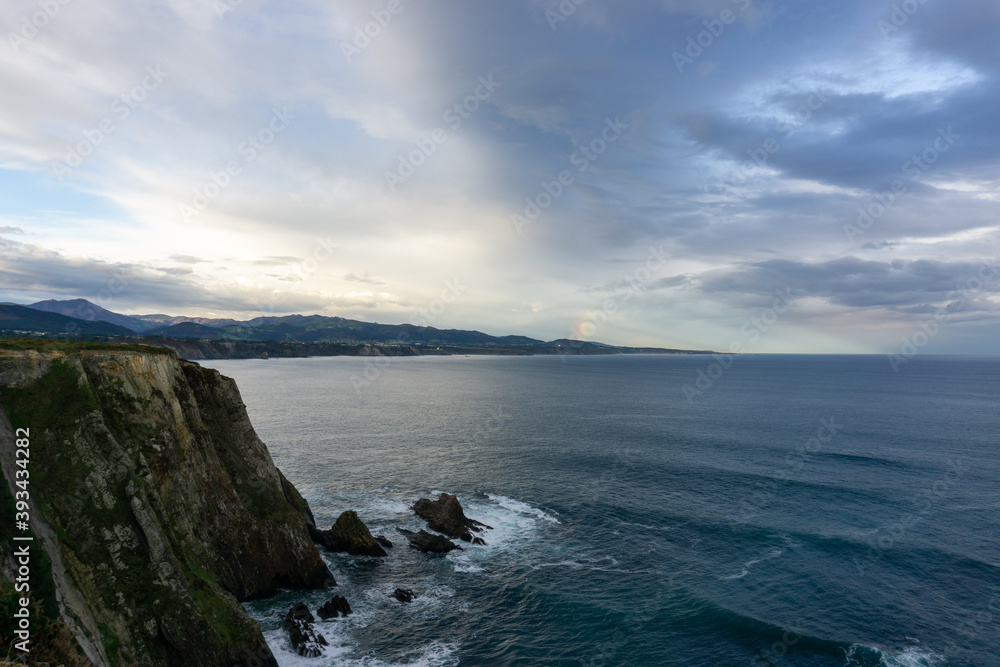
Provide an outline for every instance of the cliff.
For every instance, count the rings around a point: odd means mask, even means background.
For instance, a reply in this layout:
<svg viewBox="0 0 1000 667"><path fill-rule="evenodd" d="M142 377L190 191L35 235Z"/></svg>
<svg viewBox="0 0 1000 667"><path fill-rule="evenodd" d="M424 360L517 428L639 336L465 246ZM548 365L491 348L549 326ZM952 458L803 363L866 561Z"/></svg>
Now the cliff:
<svg viewBox="0 0 1000 667"><path fill-rule="evenodd" d="M46 632L56 660L65 664L225 666L276 664L256 623L243 611L240 601L268 595L278 588L312 588L336 585L307 532L312 518L305 501L277 469L251 426L235 383L217 372L177 358L171 350L140 347L30 343L39 349L17 349L17 344L0 345L0 462L6 482L0 485L0 553L5 578L0 603L9 604L16 566L12 555L13 499L16 490L15 429L30 428L30 512L33 531L32 596L37 601L34 637Z"/></svg>

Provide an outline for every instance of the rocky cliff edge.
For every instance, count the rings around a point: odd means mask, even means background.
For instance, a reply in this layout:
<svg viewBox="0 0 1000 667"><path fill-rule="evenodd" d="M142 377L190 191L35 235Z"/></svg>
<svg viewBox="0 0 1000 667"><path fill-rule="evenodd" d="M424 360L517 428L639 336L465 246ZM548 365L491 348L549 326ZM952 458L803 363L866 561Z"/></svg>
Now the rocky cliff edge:
<svg viewBox="0 0 1000 667"><path fill-rule="evenodd" d="M31 589L44 625L56 637L71 636L75 655L61 658L67 664L225 666L276 665L256 623L243 611L240 601L266 596L281 587L306 589L336 585L308 534L313 521L306 502L278 470L251 425L235 382L215 371L181 360L170 350L140 347L50 345L28 350L6 343L0 350L0 456L4 477L0 525L4 599L10 600L16 565L13 555L13 500L16 490L15 429L30 429L31 524L35 538Z"/></svg>

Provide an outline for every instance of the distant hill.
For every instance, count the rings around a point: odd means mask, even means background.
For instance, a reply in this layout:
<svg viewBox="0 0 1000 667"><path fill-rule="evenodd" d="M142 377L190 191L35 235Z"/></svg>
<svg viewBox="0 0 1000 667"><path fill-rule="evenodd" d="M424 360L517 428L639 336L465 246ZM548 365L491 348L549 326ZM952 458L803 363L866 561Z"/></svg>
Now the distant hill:
<svg viewBox="0 0 1000 667"><path fill-rule="evenodd" d="M109 336L134 336L134 330L102 321L90 321L24 306L14 305L0 305L0 331L12 331Z"/></svg>
<svg viewBox="0 0 1000 667"><path fill-rule="evenodd" d="M262 317L221 327L224 331L240 339L261 341L313 342L411 343L461 345L530 345L544 342L523 336L494 336L478 331L460 330L418 326L411 324L390 324L370 323L338 317L291 315L280 317Z"/></svg>
<svg viewBox="0 0 1000 667"><path fill-rule="evenodd" d="M132 317L110 311L85 299L78 298L67 300L47 300L37 302L26 306L33 309L62 315L83 320L104 322L135 331L142 331L150 327Z"/></svg>
<svg viewBox="0 0 1000 667"><path fill-rule="evenodd" d="M138 315L128 316L132 319L142 322L147 329L153 329L187 322L191 322L210 327L218 327L230 324L236 324L238 321L230 318L209 318L178 316L173 316L162 314L151 314L149 315Z"/></svg>
<svg viewBox="0 0 1000 667"><path fill-rule="evenodd" d="M541 344L543 341L523 336L493 336L482 332L451 329L445 330L408 324L388 324L370 323L338 317L315 315L264 316L245 321L231 319L176 316L161 314L139 315L123 315L109 311L84 299L42 301L27 307L77 318L113 323L144 335L181 338L198 338L204 340L243 340L263 342L275 341L309 343L326 342L373 343L412 343L435 345L512 346Z"/></svg>
<svg viewBox="0 0 1000 667"><path fill-rule="evenodd" d="M231 335L219 329L189 321L145 331L143 336L159 336L165 338L188 339L208 340L212 341L223 340L237 340L236 336Z"/></svg>

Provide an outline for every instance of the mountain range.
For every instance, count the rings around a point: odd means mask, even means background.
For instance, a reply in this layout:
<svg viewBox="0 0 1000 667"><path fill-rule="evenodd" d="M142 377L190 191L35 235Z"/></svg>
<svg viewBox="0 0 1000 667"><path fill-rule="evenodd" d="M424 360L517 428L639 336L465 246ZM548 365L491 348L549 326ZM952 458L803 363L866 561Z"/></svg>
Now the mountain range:
<svg viewBox="0 0 1000 667"><path fill-rule="evenodd" d="M277 343L288 345L318 344L385 345L415 346L425 351L437 347L454 350L515 351L522 353L547 353L571 351L575 353L604 354L622 352L684 353L691 351L656 348L621 348L597 342L562 339L547 341L516 335L495 336L474 330L443 329L409 324L381 324L330 316L297 314L284 316L259 317L244 321L156 314L146 315L125 315L108 310L85 299L39 301L31 304L0 303L0 333L7 337L14 335L73 335L139 339L156 345L158 341L208 341L228 345L234 343L246 344Z"/></svg>

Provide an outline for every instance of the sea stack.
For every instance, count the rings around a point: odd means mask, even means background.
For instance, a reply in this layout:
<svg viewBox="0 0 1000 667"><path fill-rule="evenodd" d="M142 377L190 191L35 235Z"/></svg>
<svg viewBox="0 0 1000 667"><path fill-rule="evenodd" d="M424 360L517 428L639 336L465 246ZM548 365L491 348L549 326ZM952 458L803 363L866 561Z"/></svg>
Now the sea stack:
<svg viewBox="0 0 1000 667"><path fill-rule="evenodd" d="M459 539L466 542L474 542L474 537L471 532L482 532L483 528L490 529L492 527L465 516L464 511L456 496L442 492L436 502L421 497L412 507L416 514L425 520L429 528L453 538ZM478 543L485 544L481 539Z"/></svg>

